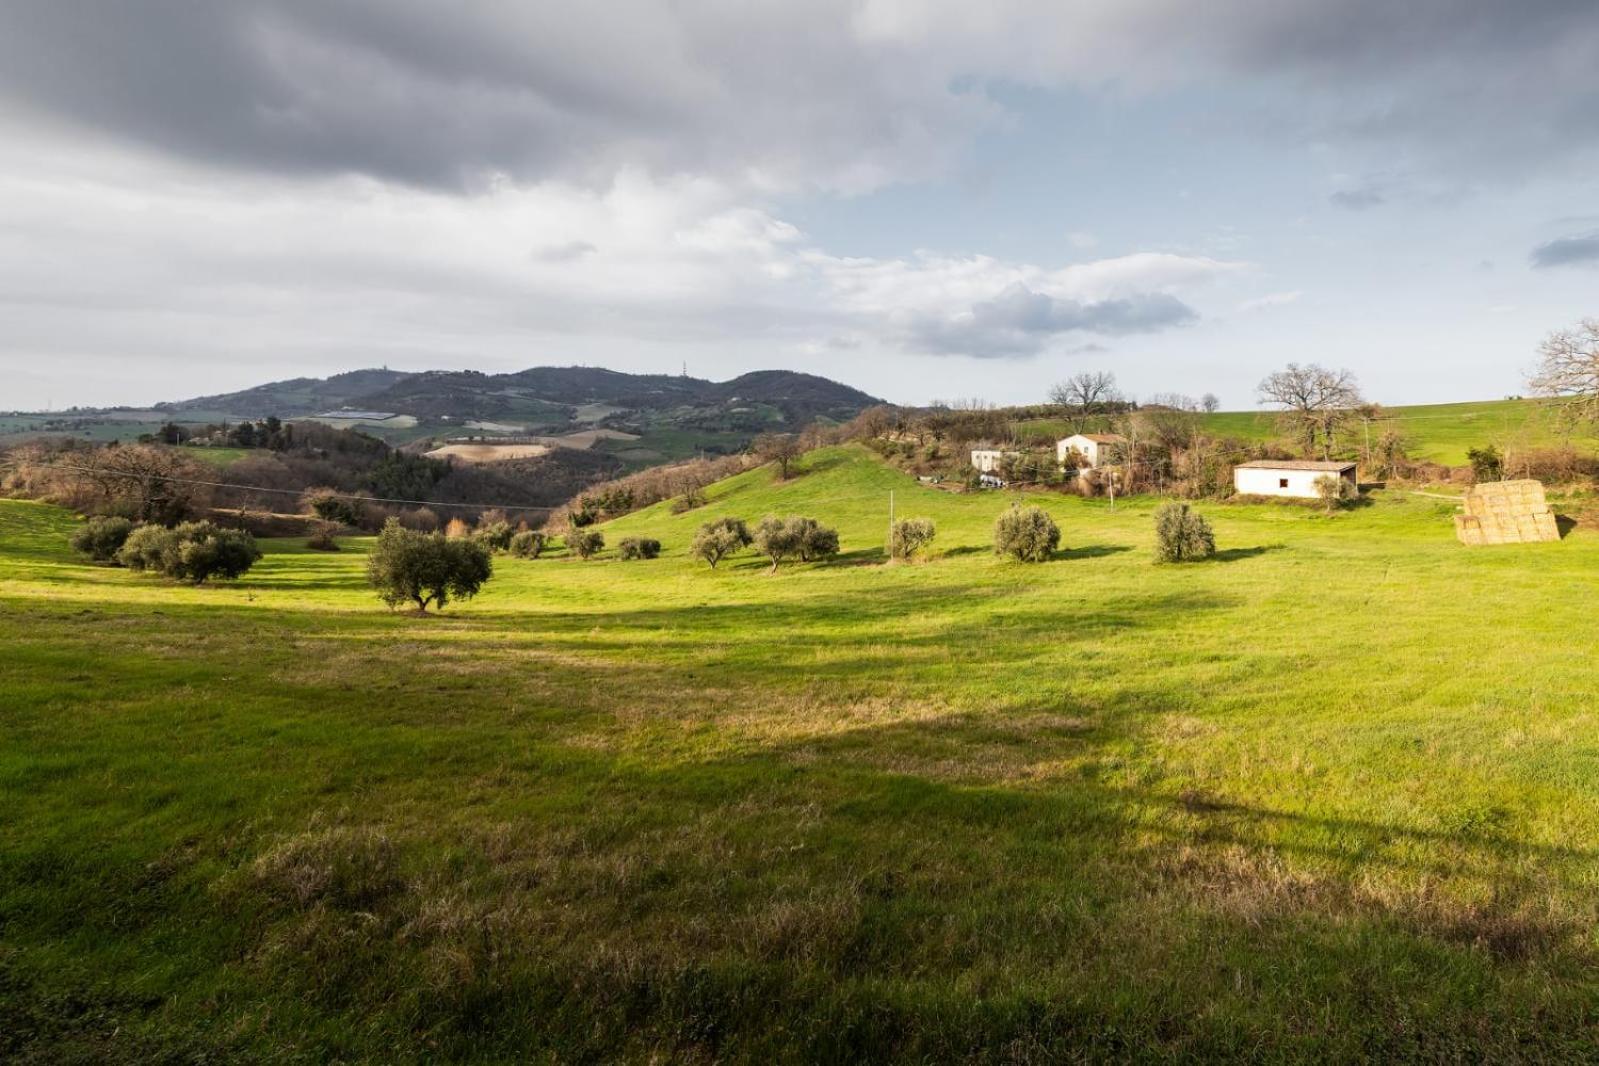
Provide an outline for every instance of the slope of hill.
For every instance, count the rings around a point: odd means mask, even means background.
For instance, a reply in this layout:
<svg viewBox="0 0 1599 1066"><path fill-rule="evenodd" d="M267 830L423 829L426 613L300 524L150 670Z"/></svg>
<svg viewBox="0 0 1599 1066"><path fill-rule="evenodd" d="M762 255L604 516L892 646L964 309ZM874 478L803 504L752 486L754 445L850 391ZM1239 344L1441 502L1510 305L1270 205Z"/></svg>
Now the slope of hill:
<svg viewBox="0 0 1599 1066"><path fill-rule="evenodd" d="M1 1050L19 1059L916 1061L1209 1060L1557 1061L1593 1058L1593 858L1599 847L1598 660L1599 620L1583 592L1599 562L1599 538L1581 528L1562 543L1474 551L1454 543L1448 503L1390 493L1334 519L1294 506L1207 505L1223 554L1210 564L1152 564L1150 502L1039 497L1063 528L1062 552L1038 567L995 559L989 533L1009 495L940 493L847 448L815 453L788 484L761 468L712 487L708 506L677 516L660 506L602 527L610 546L597 560L500 558L482 595L427 619L386 612L363 583L364 541L328 555L278 541L239 583L199 589L81 563L64 547L71 517L38 504L0 500L0 689L8 695L0 764ZM844 556L771 574L752 552L711 570L683 553L703 520L809 513L841 529ZM879 565L891 491L899 514L937 519L933 558L919 565ZM614 546L626 534L659 537L662 559L620 563Z"/></svg>
<svg viewBox="0 0 1599 1066"><path fill-rule="evenodd" d="M156 405L155 410L168 412L174 417L196 412L219 412L234 419L258 419L275 414L281 417L292 417L335 408L359 406L362 397L381 391L410 376L404 372L381 369L365 369L334 375L325 379L299 378L270 383L237 392Z"/></svg>
<svg viewBox="0 0 1599 1066"><path fill-rule="evenodd" d="M1592 447L1593 437L1574 433L1559 423L1546 402L1532 398L1480 402L1384 407L1381 417L1369 423L1373 436L1395 429L1406 439L1410 457L1448 465L1466 464L1468 450L1493 445L1502 452L1519 449L1556 447L1568 444ZM1280 435L1275 414L1268 412L1224 412L1201 416L1206 427L1217 435L1258 440L1272 439Z"/></svg>
<svg viewBox="0 0 1599 1066"><path fill-rule="evenodd" d="M1385 431L1396 430L1404 436L1410 458L1450 465L1466 464L1468 449L1492 444L1503 451L1571 445L1591 449L1596 442L1592 435L1574 434L1554 417L1548 403L1534 398L1464 403L1383 407L1381 417L1369 423L1374 442ZM1277 413L1266 411L1239 411L1198 415L1204 428L1214 436L1263 441L1281 437ZM1029 440L1053 440L1072 431L1064 419L1031 419L1014 424L1018 435ZM1109 429L1108 420L1099 419L1091 429Z"/></svg>

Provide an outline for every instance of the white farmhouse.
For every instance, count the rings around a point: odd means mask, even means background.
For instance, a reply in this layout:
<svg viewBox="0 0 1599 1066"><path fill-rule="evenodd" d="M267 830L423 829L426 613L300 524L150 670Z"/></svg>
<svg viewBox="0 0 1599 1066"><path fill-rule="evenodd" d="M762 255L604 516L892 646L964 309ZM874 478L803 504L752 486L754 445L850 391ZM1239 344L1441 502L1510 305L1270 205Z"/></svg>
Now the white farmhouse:
<svg viewBox="0 0 1599 1066"><path fill-rule="evenodd" d="M1316 480L1323 477L1336 476L1356 485L1356 466L1355 462L1282 460L1255 460L1235 466L1234 471L1235 492L1247 495L1307 498L1317 498Z"/></svg>
<svg viewBox="0 0 1599 1066"><path fill-rule="evenodd" d="M1069 454L1075 452L1080 457L1077 466L1081 469L1097 469L1105 462L1112 447L1127 444L1126 438L1112 433L1100 433L1084 434L1080 433L1058 440L1056 446L1058 463L1065 467Z"/></svg>
<svg viewBox="0 0 1599 1066"><path fill-rule="evenodd" d="M1013 456L1019 454L1013 451L990 448L978 448L971 451L971 466L982 473L993 473L998 469L1006 456Z"/></svg>

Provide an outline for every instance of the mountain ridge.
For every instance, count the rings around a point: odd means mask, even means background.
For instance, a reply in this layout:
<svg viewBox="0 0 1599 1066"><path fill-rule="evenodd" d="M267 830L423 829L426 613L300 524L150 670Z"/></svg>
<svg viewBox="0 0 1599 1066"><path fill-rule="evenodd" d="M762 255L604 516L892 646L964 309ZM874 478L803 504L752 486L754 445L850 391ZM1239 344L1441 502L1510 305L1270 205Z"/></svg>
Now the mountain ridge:
<svg viewBox="0 0 1599 1066"><path fill-rule="evenodd" d="M420 420L473 420L495 418L553 418L561 408L603 406L635 411L662 412L685 408L726 409L735 404L764 405L781 412L781 420L796 428L819 417L844 420L882 401L860 390L818 375L786 370L755 370L722 382L679 375L635 374L589 366L543 366L497 374L469 370L397 371L386 368L361 369L321 378L302 377L272 382L237 391L155 404L152 409L176 416L197 411L213 412L237 418L308 417L339 410L365 410L412 416Z"/></svg>

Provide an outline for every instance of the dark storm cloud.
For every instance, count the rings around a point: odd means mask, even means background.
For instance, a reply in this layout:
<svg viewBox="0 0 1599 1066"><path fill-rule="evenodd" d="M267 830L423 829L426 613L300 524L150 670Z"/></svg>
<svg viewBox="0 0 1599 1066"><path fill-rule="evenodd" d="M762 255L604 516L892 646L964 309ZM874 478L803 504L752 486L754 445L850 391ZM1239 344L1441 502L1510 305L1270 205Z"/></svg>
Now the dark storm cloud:
<svg viewBox="0 0 1599 1066"><path fill-rule="evenodd" d="M1259 119L1264 131L1412 144L1435 165L1532 172L1591 151L1599 136L1599 13L1591 0L1342 0L1222 0L1202 6L1138 0L1102 7L996 2L993 17L972 23L965 4L888 5L837 0L755 5L609 0L604 3L507 0L235 0L10 0L0 11L0 115L92 131L216 165L287 174L358 173L420 185L461 187L499 175L605 181L621 166L857 190L930 173L998 110L982 93L991 80L1096 87L1122 79L1167 84L1203 79L1267 79L1279 113Z"/></svg>
<svg viewBox="0 0 1599 1066"><path fill-rule="evenodd" d="M1199 317L1193 309L1170 294L1154 293L1090 302L1054 297L1016 282L992 299L974 304L969 313L949 318L923 316L912 324L912 347L938 354L958 354L981 358L1023 358L1037 354L1063 335L1079 333L1110 335L1152 332L1193 322Z"/></svg>
<svg viewBox="0 0 1599 1066"><path fill-rule="evenodd" d="M241 2L18 0L0 11L0 112L119 138L207 163L287 175L357 173L418 185L459 187L497 176L607 180L623 164L695 174L765 168L776 178L862 188L903 166L916 168L950 150L942 135L969 123L983 105L900 78L844 45L844 29L797 6L792 13L725 8L701 14L646 2L593 4L488 0L449 5L426 0L251 0Z"/></svg>
<svg viewBox="0 0 1599 1066"><path fill-rule="evenodd" d="M1536 269L1588 263L1599 263L1599 231L1586 234L1555 239L1537 246L1530 255L1532 264Z"/></svg>

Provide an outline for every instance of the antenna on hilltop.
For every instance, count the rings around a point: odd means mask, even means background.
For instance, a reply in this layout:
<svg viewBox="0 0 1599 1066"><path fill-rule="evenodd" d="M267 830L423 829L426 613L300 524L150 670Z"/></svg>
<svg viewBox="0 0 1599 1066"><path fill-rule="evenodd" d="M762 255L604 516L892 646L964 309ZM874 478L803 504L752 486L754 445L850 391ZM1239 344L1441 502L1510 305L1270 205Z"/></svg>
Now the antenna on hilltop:
<svg viewBox="0 0 1599 1066"><path fill-rule="evenodd" d="M686 360L684 360L682 364L682 377L687 378L688 376L687 371Z"/></svg>

